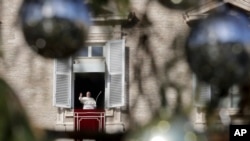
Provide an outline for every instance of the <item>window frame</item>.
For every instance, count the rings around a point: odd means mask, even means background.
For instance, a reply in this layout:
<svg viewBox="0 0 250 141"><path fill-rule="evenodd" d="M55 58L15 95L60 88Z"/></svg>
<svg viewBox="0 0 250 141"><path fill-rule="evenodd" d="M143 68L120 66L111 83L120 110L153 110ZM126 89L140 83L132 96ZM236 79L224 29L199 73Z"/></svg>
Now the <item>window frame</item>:
<svg viewBox="0 0 250 141"><path fill-rule="evenodd" d="M85 56L80 56L76 55L69 57L72 59L68 61L72 62L71 63L70 70L71 79L74 80L75 75L73 69L73 62L74 62L76 58L84 58L89 59L96 58L100 59L105 58L105 62L106 68L105 75L108 77L105 77L105 104L104 109L113 108L122 107L126 105L125 83L125 40L123 39L119 40L111 40L106 42L106 44L102 44L103 52L103 56L96 56L92 57L88 48L88 55L89 56L83 57ZM110 65L107 64L107 61L108 63L110 56L108 56L113 54L111 53L106 53L111 51L109 50L108 52L107 45L113 43L121 43L122 53L121 58L122 56L122 63L121 61L122 66L121 75L122 75L121 80L121 92L120 96L122 100L121 104L112 105L110 101L111 96L110 91L111 91L110 85L111 81L110 78L112 75L116 75L119 73L115 72L115 73L110 71ZM71 83L69 89L71 90L71 94L69 94L69 97L70 105L64 106L66 105L59 105L53 104L54 106L59 107L65 108L69 108L73 109L74 107L74 81L69 82ZM53 90L54 88L53 97L53 101L56 101L55 91L56 87L56 81L54 78L54 83ZM56 68L54 68L54 76L56 76ZM54 67L56 67L56 63L57 59L55 59ZM92 46L98 45L93 43ZM89 48L90 44L88 44L88 46Z"/></svg>
<svg viewBox="0 0 250 141"><path fill-rule="evenodd" d="M193 79L192 77L193 83L192 82L193 90L193 101L196 112L195 121L196 124L205 124L205 111L206 107L205 103L201 104L199 100L200 100L199 97L200 95L196 93L197 91L197 87L199 87L199 82L200 82L195 74L193 74ZM236 96L236 94L232 94L231 92L233 87L238 87L235 85L231 87L228 92L229 93L227 97L222 100L228 100L229 103L224 107L221 108L224 109L225 109L228 115L231 116L236 115L239 110L239 108L237 107L233 107L232 100L233 99L232 96ZM209 102L207 101L211 100L211 98L213 94L212 89L210 85L203 82L201 83L203 83L209 87L210 87L208 94L207 99L203 100L205 99L202 100L203 102L205 101ZM240 96L239 92L238 95L239 96ZM218 110L220 109L216 109ZM217 111L219 112L221 111Z"/></svg>
<svg viewBox="0 0 250 141"><path fill-rule="evenodd" d="M79 55L78 54L77 52L74 56L74 58L96 58L94 57L99 58L100 57L101 58L105 57L105 43L89 43L85 45L86 46L82 48L87 48L88 51L87 56L83 56ZM101 47L102 49L102 56L93 56L93 54L92 56L93 52L92 48L95 47ZM80 49L79 53L81 51Z"/></svg>
<svg viewBox="0 0 250 141"><path fill-rule="evenodd" d="M203 82L202 82L199 80L198 79L195 75L194 73L193 75L193 96L194 102L196 107L204 107L206 106L204 102L207 102L212 99L211 98L215 92L213 92L213 90L210 84ZM228 96L223 100L227 100L228 103L225 103L226 106L222 108L227 108L229 110L236 111L240 108L236 107L232 106L234 105L237 105L237 103L235 104L233 103L233 99L238 97L240 96L239 91L239 90L238 91L237 93L233 92L232 93L233 89L239 89L239 88L237 87L239 86L235 85L231 87L230 88L228 91ZM200 98L205 98L200 96L202 95L197 93L197 91L200 91L196 89L199 89L200 85L208 85L206 86L210 88L209 89L207 93L209 95L205 96L207 99L198 99Z"/></svg>

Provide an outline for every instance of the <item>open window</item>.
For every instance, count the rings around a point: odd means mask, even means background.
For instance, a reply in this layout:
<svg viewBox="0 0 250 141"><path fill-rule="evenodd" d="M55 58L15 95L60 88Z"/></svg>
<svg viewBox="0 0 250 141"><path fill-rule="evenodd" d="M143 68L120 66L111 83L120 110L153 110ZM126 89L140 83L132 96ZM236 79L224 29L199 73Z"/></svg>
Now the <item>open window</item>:
<svg viewBox="0 0 250 141"><path fill-rule="evenodd" d="M91 93L91 98L92 96L95 100L97 105L96 109L104 109L104 105L105 89L105 73L103 72L86 72L84 73L75 73L74 90L75 94L74 99L74 108L77 109L81 109L83 105L80 102L78 98L80 93L82 93L84 97L86 93L88 91L92 92Z"/></svg>
<svg viewBox="0 0 250 141"><path fill-rule="evenodd" d="M125 49L125 40L112 40L114 41L109 41L103 46L90 45L86 47L73 57L65 59L55 59L54 86L54 92L53 96L54 106L59 107L71 108L75 108L81 106L76 103L78 99L79 93L82 90L84 95L85 88L81 89L80 87L84 87L83 85L87 86L89 82L94 83L85 89L92 91L93 96L96 100L98 97L97 105L98 107L107 108L118 107L125 106ZM103 94L97 97L101 90ZM81 59L76 60L77 57ZM95 87L93 86L98 83Z"/></svg>
<svg viewBox="0 0 250 141"><path fill-rule="evenodd" d="M200 107L205 107L207 102L209 102L213 96L217 94L218 93L218 89L214 86L208 84L204 82L200 81L194 75L194 81L193 86L194 90L195 106ZM232 108L236 109L238 108L239 98L240 100L239 90L238 86L234 85L235 86L230 87L228 91L228 96L223 99L220 104L223 108Z"/></svg>

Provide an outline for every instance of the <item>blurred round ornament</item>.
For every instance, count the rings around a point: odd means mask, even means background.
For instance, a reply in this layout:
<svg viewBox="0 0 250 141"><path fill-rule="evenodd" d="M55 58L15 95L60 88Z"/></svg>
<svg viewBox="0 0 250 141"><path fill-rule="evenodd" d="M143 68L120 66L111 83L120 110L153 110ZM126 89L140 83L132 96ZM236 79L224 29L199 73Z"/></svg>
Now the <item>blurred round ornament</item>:
<svg viewBox="0 0 250 141"><path fill-rule="evenodd" d="M173 9L178 9L182 10L187 9L189 8L198 6L203 0L158 0L162 5L168 8Z"/></svg>
<svg viewBox="0 0 250 141"><path fill-rule="evenodd" d="M53 58L61 58L68 57L73 54L77 51L83 46L87 36L89 26L91 25L88 8L84 4L82 0L25 0L20 8L20 18L23 32L25 39L31 48L36 52L44 57Z"/></svg>
<svg viewBox="0 0 250 141"><path fill-rule="evenodd" d="M214 13L210 15L205 19L197 23L197 25L192 28L186 44L186 53L188 62L192 70L196 74L199 79L221 87L227 88L235 83L239 83L243 81L246 77L249 69L249 51L250 41L249 20L244 14L239 11L226 9L228 10L219 11Z"/></svg>

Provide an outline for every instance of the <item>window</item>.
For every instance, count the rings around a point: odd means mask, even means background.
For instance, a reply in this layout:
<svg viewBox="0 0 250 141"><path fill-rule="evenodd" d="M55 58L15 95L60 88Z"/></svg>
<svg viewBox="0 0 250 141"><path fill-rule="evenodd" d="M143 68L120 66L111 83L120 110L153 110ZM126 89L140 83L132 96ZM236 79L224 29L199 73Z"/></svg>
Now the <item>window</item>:
<svg viewBox="0 0 250 141"><path fill-rule="evenodd" d="M117 107L125 106L125 52L125 40L115 40L113 41L109 41L104 45L90 45L77 53L74 57L85 57L86 64L92 64L87 61L92 61L94 60L88 57L98 57L94 59L97 59L100 57L106 59L104 60L106 68L105 75L105 104L104 104L106 108ZM72 108L74 104L74 82L72 78L73 74L74 74L72 61L72 57L65 59L55 59L54 84L53 105L57 107L61 107Z"/></svg>
<svg viewBox="0 0 250 141"><path fill-rule="evenodd" d="M101 56L99 57L103 56L103 47L95 46L93 46L92 49L92 56L96 56L94 57L99 56Z"/></svg>
<svg viewBox="0 0 250 141"><path fill-rule="evenodd" d="M199 81L196 77L195 74L193 78L194 102L197 109L196 117L195 122L201 124L199 123L203 124L206 122L205 117L205 112L203 108L204 107L206 106L206 103L210 101L212 97L218 94L218 89L214 86L208 84L204 82ZM239 94L239 88L236 86L232 86L228 91L228 96L220 100L219 106L225 109L226 109L228 115L234 115L238 110L238 105L240 97Z"/></svg>
<svg viewBox="0 0 250 141"><path fill-rule="evenodd" d="M89 47L84 47L78 52L77 52L76 56L80 56L87 57L89 56Z"/></svg>
<svg viewBox="0 0 250 141"><path fill-rule="evenodd" d="M103 52L104 48L104 45L100 44L96 44L98 45L89 45L85 47L84 47L79 51L77 52L75 56L78 57L103 57L104 55L104 50Z"/></svg>
<svg viewBox="0 0 250 141"><path fill-rule="evenodd" d="M194 80L193 87L194 89L195 105L199 107L204 107L206 103L210 101L212 97L213 96L218 94L218 89L214 86L212 86L204 82L199 81L194 75ZM239 90L237 86L235 85L228 90L228 96L221 101L220 106L224 107L225 108L238 108L239 98L240 100L239 91Z"/></svg>

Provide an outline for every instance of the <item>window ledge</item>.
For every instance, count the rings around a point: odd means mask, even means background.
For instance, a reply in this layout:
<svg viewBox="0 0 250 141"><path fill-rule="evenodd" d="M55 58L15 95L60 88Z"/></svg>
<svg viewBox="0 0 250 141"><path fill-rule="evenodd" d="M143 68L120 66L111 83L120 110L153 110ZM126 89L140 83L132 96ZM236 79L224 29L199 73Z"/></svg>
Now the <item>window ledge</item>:
<svg viewBox="0 0 250 141"><path fill-rule="evenodd" d="M56 125L61 125L65 126L70 125L74 125L74 123L72 122L57 122Z"/></svg>
<svg viewBox="0 0 250 141"><path fill-rule="evenodd" d="M227 110L229 114L229 115L233 115L238 114L236 113L240 110L237 108L228 108Z"/></svg>
<svg viewBox="0 0 250 141"><path fill-rule="evenodd" d="M84 57L80 56L82 57L76 57L73 59L104 59L106 58L102 56L98 57Z"/></svg>
<svg viewBox="0 0 250 141"><path fill-rule="evenodd" d="M105 111L105 116L110 116L108 117L113 116L114 116L114 110L112 109L108 110L107 108Z"/></svg>
<svg viewBox="0 0 250 141"><path fill-rule="evenodd" d="M108 24L106 25L113 24L120 24L125 21L127 20L127 14L125 15L117 15L103 16L99 16L91 19L93 23L98 24Z"/></svg>
<svg viewBox="0 0 250 141"><path fill-rule="evenodd" d="M230 114L228 115L233 115L238 114L236 113L240 110L237 108L233 108L227 107L229 108L221 108L217 109L217 111L221 109L223 109L228 110L226 111ZM203 106L196 106L196 107L199 113L200 112L205 112L205 108L207 107ZM249 112L249 114L250 114L250 113Z"/></svg>
<svg viewBox="0 0 250 141"><path fill-rule="evenodd" d="M65 112L65 116L66 118L70 118L73 117L74 113L75 112Z"/></svg>
<svg viewBox="0 0 250 141"><path fill-rule="evenodd" d="M114 110L112 109L108 110L105 110L105 116L114 116ZM74 116L74 112L72 111L70 112L65 112L65 117L68 118L73 118Z"/></svg>

